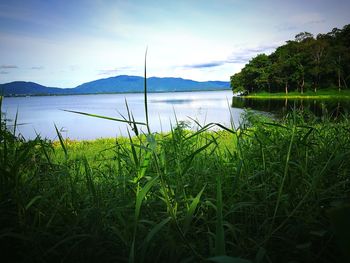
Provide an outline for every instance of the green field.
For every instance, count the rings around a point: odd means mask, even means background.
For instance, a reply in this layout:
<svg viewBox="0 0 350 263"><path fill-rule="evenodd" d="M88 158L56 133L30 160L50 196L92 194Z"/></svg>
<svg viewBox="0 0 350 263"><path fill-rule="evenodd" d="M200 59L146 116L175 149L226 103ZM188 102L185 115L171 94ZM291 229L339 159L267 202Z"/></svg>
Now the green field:
<svg viewBox="0 0 350 263"><path fill-rule="evenodd" d="M348 90L341 90L343 91L333 90L328 89L326 90L320 90L315 93L316 92L310 91L304 92L303 94L299 92L295 91L290 92L287 94L282 92L276 93L263 92L253 93L243 96L241 96L245 98L262 99L316 99L320 99L324 100L331 99L344 99L349 100L350 98L350 91Z"/></svg>
<svg viewBox="0 0 350 263"><path fill-rule="evenodd" d="M64 140L53 142L40 139L27 141L16 137L1 123L0 154L1 171L0 184L0 237L1 257L12 262L198 262L207 260L213 262L345 262L347 254L350 184L350 122L346 117L333 121L303 115L295 112L279 122L253 115L248 112L240 128L210 131L205 127L196 132L186 130L186 126L179 122L170 133L142 135L129 138L103 139L92 141L72 141Z"/></svg>

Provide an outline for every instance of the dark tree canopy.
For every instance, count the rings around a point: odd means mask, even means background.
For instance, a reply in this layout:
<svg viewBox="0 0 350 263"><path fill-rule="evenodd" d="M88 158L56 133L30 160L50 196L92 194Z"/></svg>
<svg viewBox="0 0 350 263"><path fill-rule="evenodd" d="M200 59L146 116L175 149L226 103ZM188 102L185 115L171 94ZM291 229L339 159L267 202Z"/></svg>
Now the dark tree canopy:
<svg viewBox="0 0 350 263"><path fill-rule="evenodd" d="M319 34L315 37L310 33L306 32L302 32L296 35L294 40L287 41L284 45L279 47L271 55L260 54L250 60L240 72L231 76L231 87L235 91L260 92L258 91L281 92L298 91L302 93L306 90L312 90L316 92L320 89L329 88L335 88L339 90L349 88L350 80L350 25L345 25L343 29L333 28L332 31L326 34Z"/></svg>

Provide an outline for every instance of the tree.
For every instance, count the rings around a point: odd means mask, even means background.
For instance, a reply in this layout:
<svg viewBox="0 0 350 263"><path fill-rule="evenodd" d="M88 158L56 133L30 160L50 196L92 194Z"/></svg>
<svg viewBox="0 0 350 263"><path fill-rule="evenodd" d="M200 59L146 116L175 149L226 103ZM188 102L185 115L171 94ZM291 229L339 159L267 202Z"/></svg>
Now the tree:
<svg viewBox="0 0 350 263"><path fill-rule="evenodd" d="M341 55L342 59L341 60L342 74L341 78L345 88L348 88L348 84L347 84L350 80L350 24L345 26L344 26L342 30L337 34L336 39L339 44L343 49Z"/></svg>
<svg viewBox="0 0 350 263"><path fill-rule="evenodd" d="M244 85L243 87L242 74L243 73L239 72L230 77L230 85L234 93L235 92L240 92L245 90Z"/></svg>
<svg viewBox="0 0 350 263"><path fill-rule="evenodd" d="M258 54L252 61L252 63L255 68L256 74L255 83L259 89L267 90L271 93L271 86L272 68L272 64L268 56L264 54Z"/></svg>
<svg viewBox="0 0 350 263"><path fill-rule="evenodd" d="M295 37L295 41L300 43L303 42L307 41L308 40L313 39L313 34L312 34L308 32L302 32L298 34Z"/></svg>
<svg viewBox="0 0 350 263"><path fill-rule="evenodd" d="M336 76L336 80L338 89L340 91L343 86L347 87L344 76L345 74L347 64L349 61L349 55L350 49L342 45L335 39L333 39L333 42L329 51L328 56L328 60L332 69L331 68L332 73Z"/></svg>
<svg viewBox="0 0 350 263"><path fill-rule="evenodd" d="M250 92L263 90L271 92L284 90L287 93L294 88L302 93L309 87L313 87L315 93L319 89L333 86L337 86L339 90L344 87L347 90L350 79L350 25L346 25L342 29L334 28L328 34L318 34L315 39L311 33L306 32L302 32L296 35L294 41L288 41L283 45L279 47L271 55L260 54L250 60L241 71L231 77L231 86L234 87L244 89Z"/></svg>
<svg viewBox="0 0 350 263"><path fill-rule="evenodd" d="M316 38L318 39L313 39L307 42L307 53L308 51L310 58L311 56L311 62L309 66L309 72L312 76L313 78L313 82L314 92L317 92L317 88L319 87L323 70L322 66L324 61L323 61L325 57L326 49L328 45L325 39L323 39L320 35Z"/></svg>
<svg viewBox="0 0 350 263"><path fill-rule="evenodd" d="M291 83L296 83L301 78L302 74L301 69L298 65L298 61L295 52L296 45L294 41L290 41L285 45L278 48L275 53L276 63L275 61L274 69L275 77L277 81L284 86L284 90L287 95L289 91L289 87Z"/></svg>

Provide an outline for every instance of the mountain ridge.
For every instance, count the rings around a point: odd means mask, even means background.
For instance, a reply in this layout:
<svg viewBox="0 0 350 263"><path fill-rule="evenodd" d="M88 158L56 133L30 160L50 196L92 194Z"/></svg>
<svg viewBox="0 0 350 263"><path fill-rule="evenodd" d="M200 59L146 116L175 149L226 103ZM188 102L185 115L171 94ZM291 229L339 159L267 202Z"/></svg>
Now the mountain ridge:
<svg viewBox="0 0 350 263"><path fill-rule="evenodd" d="M142 93L144 90L144 78L139 76L125 75L116 76L105 78L83 83L73 88L68 88L48 87L34 82L20 81L16 81L4 84L0 84L0 93L6 96L44 95L61 95L84 94L115 93ZM228 81L198 81L174 77L149 77L147 80L147 87L149 92L168 92L191 91L221 90L226 89L230 89L230 85Z"/></svg>

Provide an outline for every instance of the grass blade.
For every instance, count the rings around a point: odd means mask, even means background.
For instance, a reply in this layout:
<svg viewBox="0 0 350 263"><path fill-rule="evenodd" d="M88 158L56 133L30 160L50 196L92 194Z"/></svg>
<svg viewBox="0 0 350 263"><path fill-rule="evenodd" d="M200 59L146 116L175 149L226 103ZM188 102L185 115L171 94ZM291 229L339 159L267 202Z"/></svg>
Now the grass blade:
<svg viewBox="0 0 350 263"><path fill-rule="evenodd" d="M226 254L225 245L225 238L223 224L223 216L222 212L223 210L222 193L221 176L217 176L217 195L216 197L217 201L216 208L217 212L216 225L215 246L215 254L218 256L224 255Z"/></svg>
<svg viewBox="0 0 350 263"><path fill-rule="evenodd" d="M153 185L157 182L158 176L156 176L146 183L146 185L140 190L142 191L138 191L136 198L135 213L135 220L137 221L139 217L140 213L140 211L143 200Z"/></svg>
<svg viewBox="0 0 350 263"><path fill-rule="evenodd" d="M93 114L82 112L78 111L66 110L63 109L62 111L74 113L83 115L92 117L104 119L109 120L120 122L131 124L146 125L146 123L141 122L127 121L129 120L115 118L104 116Z"/></svg>
<svg viewBox="0 0 350 263"><path fill-rule="evenodd" d="M16 136L17 121L18 119L18 107L16 113L15 118L13 130L13 135Z"/></svg>
<svg viewBox="0 0 350 263"><path fill-rule="evenodd" d="M201 196L206 186L205 185L193 200L186 214L184 222L184 235L189 229L190 225L193 218L194 213L199 203L200 199Z"/></svg>
<svg viewBox="0 0 350 263"><path fill-rule="evenodd" d="M151 133L149 125L148 113L148 109L147 92L147 56L148 48L146 48L145 54L144 71L144 102L145 110L146 120L146 124L148 132L149 133Z"/></svg>
<svg viewBox="0 0 350 263"><path fill-rule="evenodd" d="M218 256L209 258L208 257L208 261L219 263L252 263L251 261L244 259L235 257L223 256Z"/></svg>
<svg viewBox="0 0 350 263"><path fill-rule="evenodd" d="M54 125L55 129L59 139L60 144L64 152L66 159L68 155L68 154L66 146L64 142L64 140L61 134L56 125L55 123Z"/></svg>

